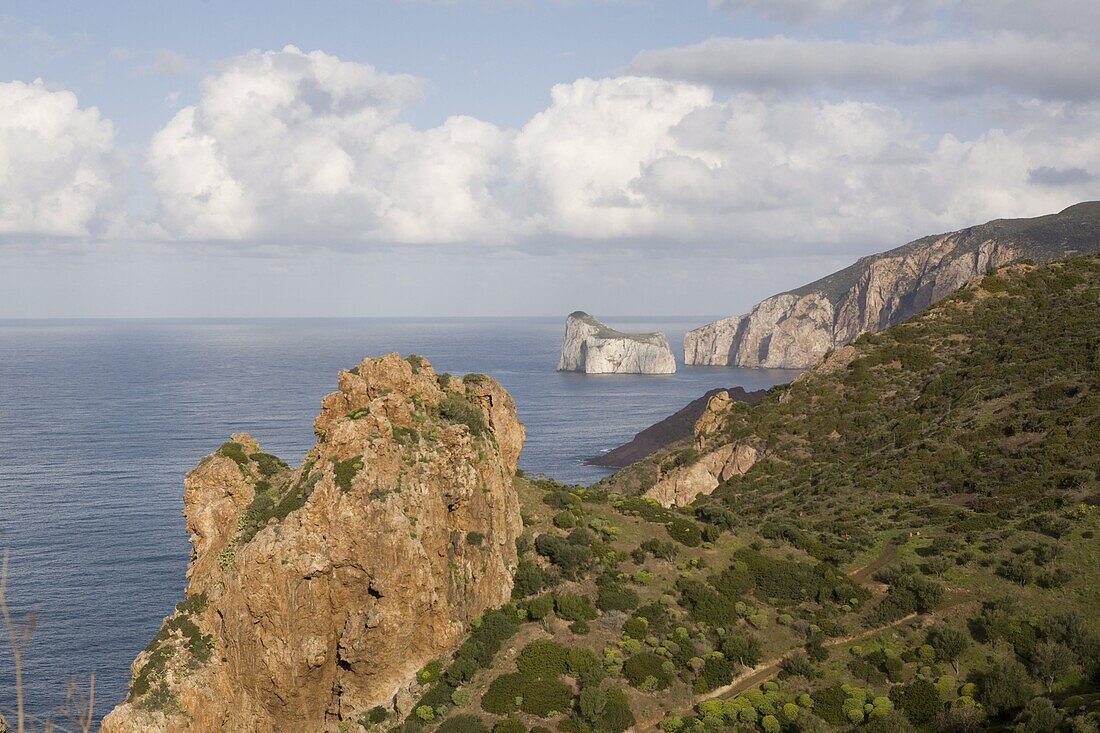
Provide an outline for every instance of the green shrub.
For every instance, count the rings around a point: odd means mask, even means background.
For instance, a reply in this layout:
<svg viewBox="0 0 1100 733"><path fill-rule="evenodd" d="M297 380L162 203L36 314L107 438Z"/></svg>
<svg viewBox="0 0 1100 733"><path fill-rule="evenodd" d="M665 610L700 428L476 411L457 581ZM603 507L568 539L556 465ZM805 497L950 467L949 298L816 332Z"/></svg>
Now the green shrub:
<svg viewBox="0 0 1100 733"><path fill-rule="evenodd" d="M217 454L230 459L236 463L243 473L247 473L249 459L242 444L233 441L229 441L222 444L216 452Z"/></svg>
<svg viewBox="0 0 1100 733"><path fill-rule="evenodd" d="M472 435L479 436L487 432L488 428L485 422L484 413L464 396L454 392L447 392L439 407L439 413L442 418L451 422L466 425Z"/></svg>
<svg viewBox="0 0 1100 733"><path fill-rule="evenodd" d="M890 698L893 702L906 716L911 722L918 726L924 726L933 722L941 709L942 702L939 692L933 684L926 680L916 680L909 684L892 687L890 691Z"/></svg>
<svg viewBox="0 0 1100 733"><path fill-rule="evenodd" d="M500 715L504 715L514 712L519 709L518 700L525 694L528 679L523 673L506 673L495 678L483 695L481 701L481 707L488 712Z"/></svg>
<svg viewBox="0 0 1100 733"><path fill-rule="evenodd" d="M543 619L553 611L554 605L554 600L552 594L545 594L529 600L524 606L529 619L537 621Z"/></svg>
<svg viewBox="0 0 1100 733"><path fill-rule="evenodd" d="M478 717L471 715L459 715L443 721L437 729L437 733L490 733L488 726Z"/></svg>
<svg viewBox="0 0 1100 733"><path fill-rule="evenodd" d="M549 717L561 713L566 713L571 709L573 702L573 692L569 686L560 681L547 679L530 680L525 687L520 708L523 712L540 717Z"/></svg>
<svg viewBox="0 0 1100 733"><path fill-rule="evenodd" d="M625 691L619 688L611 688L606 691L606 701L602 711L594 726L597 733L621 733L634 726L636 721L630 706L628 697Z"/></svg>
<svg viewBox="0 0 1100 733"><path fill-rule="evenodd" d="M258 471L265 477L270 477L283 470L289 468L286 463L274 455L263 452L252 453L250 458L257 463Z"/></svg>
<svg viewBox="0 0 1100 733"><path fill-rule="evenodd" d="M632 656L623 663L623 676L629 681L632 686L639 688L647 684L652 684L655 689L666 689L671 682L670 675L663 669L664 659L656 654L648 652L643 652Z"/></svg>
<svg viewBox="0 0 1100 733"><path fill-rule="evenodd" d="M350 492L352 485L352 481L355 476L363 467L362 455L358 455L342 461L333 459L334 477L334 481L337 487L344 493Z"/></svg>
<svg viewBox="0 0 1100 733"><path fill-rule="evenodd" d="M670 536L675 540L688 547L698 547L702 542L702 533L698 524L682 517L675 517L665 525Z"/></svg>
<svg viewBox="0 0 1100 733"><path fill-rule="evenodd" d="M537 640L530 643L523 648L517 658L516 663L519 670L525 674L534 677L556 677L567 672L569 649L551 640Z"/></svg>
<svg viewBox="0 0 1100 733"><path fill-rule="evenodd" d="M574 593L555 594L555 611L560 618L571 621L590 621L598 617L598 613L587 597Z"/></svg>
<svg viewBox="0 0 1100 733"><path fill-rule="evenodd" d="M598 592L596 605L598 609L605 612L612 611L628 611L636 608L639 602L639 597L633 590L619 586L602 586Z"/></svg>
<svg viewBox="0 0 1100 733"><path fill-rule="evenodd" d="M607 674L601 659L593 650L583 647L571 647L568 651L568 659L567 666L569 674L578 680L583 688L598 686Z"/></svg>
<svg viewBox="0 0 1100 733"><path fill-rule="evenodd" d="M510 717L498 722L493 728L493 733L528 733L527 729L523 722L515 718Z"/></svg>
<svg viewBox="0 0 1100 733"><path fill-rule="evenodd" d="M517 565L512 592L512 599L523 598L537 593L547 586L549 579L546 573L533 561L529 558L520 558Z"/></svg>

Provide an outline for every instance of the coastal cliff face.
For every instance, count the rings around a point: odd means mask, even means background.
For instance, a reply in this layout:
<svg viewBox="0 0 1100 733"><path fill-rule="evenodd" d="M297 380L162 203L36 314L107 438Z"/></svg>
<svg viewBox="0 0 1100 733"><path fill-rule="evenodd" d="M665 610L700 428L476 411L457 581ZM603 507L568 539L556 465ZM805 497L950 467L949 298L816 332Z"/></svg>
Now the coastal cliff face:
<svg viewBox="0 0 1100 733"><path fill-rule="evenodd" d="M314 427L319 440L296 470L264 452L248 435L239 434L192 470L185 479L184 512L192 546L185 599L134 663L131 696L103 720L102 732L329 731L377 706L407 708L406 694L417 669L455 646L477 615L509 599L521 524L513 477L525 434L510 396L496 381L482 375L437 376L426 360L390 354L339 373L339 390L325 397Z"/></svg>
<svg viewBox="0 0 1100 733"><path fill-rule="evenodd" d="M684 338L685 364L706 365L773 368L808 368L818 361L823 354L867 332L877 331L902 321L944 298L975 276L1022 258L1044 262L1081 253L1100 251L1100 202L1090 202L1071 207L1061 213L1033 219L1001 220L951 233L922 239L885 253L864 258L847 268L797 290L772 296L755 306L748 314L722 319L687 333Z"/></svg>
<svg viewBox="0 0 1100 733"><path fill-rule="evenodd" d="M578 311L568 315L558 371L581 371L587 374L670 374L676 371L676 363L664 333L631 334L619 332L608 327L587 313Z"/></svg>

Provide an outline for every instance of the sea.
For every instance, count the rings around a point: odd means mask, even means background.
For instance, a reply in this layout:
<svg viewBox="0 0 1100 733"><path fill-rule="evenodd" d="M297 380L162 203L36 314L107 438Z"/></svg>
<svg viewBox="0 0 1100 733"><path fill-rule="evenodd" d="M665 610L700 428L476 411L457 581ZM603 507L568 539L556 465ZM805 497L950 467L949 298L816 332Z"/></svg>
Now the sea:
<svg viewBox="0 0 1100 733"><path fill-rule="evenodd" d="M543 473L563 482L589 484L610 473L583 461L614 447L713 388L740 386L749 391L792 380L796 371L679 366L676 375L587 375L556 372L564 321L556 318L397 318L387 319L95 320L0 321L0 553L8 551L7 601L20 630L33 626L22 653L26 709L38 717L55 716L71 680L94 676L97 717L125 698L132 662L182 595L188 548L181 510L184 473L235 432L249 432L265 449L295 466L314 441L312 423L323 395L335 389L337 372L369 355L422 353L440 373L484 372L498 379L514 397L528 436L519 464L527 473ZM711 318L608 318L621 331L665 331L680 363L682 334ZM13 660L6 633L0 632L0 712L14 708Z"/></svg>

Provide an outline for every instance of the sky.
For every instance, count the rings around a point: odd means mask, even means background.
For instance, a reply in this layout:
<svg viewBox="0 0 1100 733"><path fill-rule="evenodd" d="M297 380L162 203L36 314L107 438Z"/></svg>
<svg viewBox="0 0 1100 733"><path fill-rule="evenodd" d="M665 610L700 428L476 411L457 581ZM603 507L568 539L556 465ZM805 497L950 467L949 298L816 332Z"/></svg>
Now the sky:
<svg viewBox="0 0 1100 733"><path fill-rule="evenodd" d="M69 2L38 0L0 5L0 318L114 317L555 316L581 309L601 315L721 316L742 313L756 301L912 239L994 219L1040 215L1100 197L1100 3L1090 0L363 0L343 2Z"/></svg>

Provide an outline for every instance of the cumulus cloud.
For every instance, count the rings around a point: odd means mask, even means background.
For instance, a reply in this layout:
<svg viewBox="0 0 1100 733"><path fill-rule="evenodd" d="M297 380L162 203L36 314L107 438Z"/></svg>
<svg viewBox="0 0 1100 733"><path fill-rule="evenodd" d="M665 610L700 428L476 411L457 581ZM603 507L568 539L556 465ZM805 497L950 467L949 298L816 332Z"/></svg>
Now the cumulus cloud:
<svg viewBox="0 0 1100 733"><path fill-rule="evenodd" d="M978 40L943 40L927 43L903 44L887 41L844 41L804 40L780 36L760 39L715 38L690 46L642 52L630 65L633 72L736 88L780 90L836 89L847 93L872 91L879 93L907 92L942 97L983 94L992 90L1006 90L1032 98L1047 99L1094 100L1100 98L1100 50L1093 41L1039 38L1003 34Z"/></svg>
<svg viewBox="0 0 1100 733"><path fill-rule="evenodd" d="M418 130L400 121L400 111L420 93L420 81L316 52L306 54L291 46L279 52L255 52L230 60L205 82L199 104L181 110L152 141L148 163L161 204L160 221L175 239L346 245L478 243L528 245L596 239L630 246L676 242L681 246L731 247L889 244L916 235L1009 215L1035 215L1090 197L1092 178L1066 171L1100 169L1100 104L1032 104L1025 125L1010 131L993 130L969 140L922 132L893 106L859 101L828 102L801 95L783 97L749 90L720 101L706 85L639 76L579 80L553 87L549 105L516 131L467 117L452 117L436 128Z"/></svg>
<svg viewBox="0 0 1100 733"><path fill-rule="evenodd" d="M0 232L6 239L36 237L88 237L96 234L104 224L105 208L115 194L114 178L118 170L112 122L102 119L96 107L81 108L75 95L67 91L49 91L40 80L30 84L16 82L0 83Z"/></svg>
<svg viewBox="0 0 1100 733"><path fill-rule="evenodd" d="M435 242L469 238L492 229L495 215L491 202L498 159L508 144L508 136L494 126L468 117L453 117L436 129L419 132L396 120L401 109L421 94L422 83L413 76L381 73L369 65L347 62L320 52L304 53L291 46L277 52L254 52L227 61L219 72L204 81L200 103L182 109L151 141L149 163L166 227L178 237L193 239L244 239L295 240L326 236L342 241Z"/></svg>

